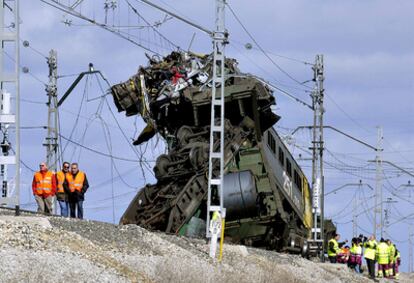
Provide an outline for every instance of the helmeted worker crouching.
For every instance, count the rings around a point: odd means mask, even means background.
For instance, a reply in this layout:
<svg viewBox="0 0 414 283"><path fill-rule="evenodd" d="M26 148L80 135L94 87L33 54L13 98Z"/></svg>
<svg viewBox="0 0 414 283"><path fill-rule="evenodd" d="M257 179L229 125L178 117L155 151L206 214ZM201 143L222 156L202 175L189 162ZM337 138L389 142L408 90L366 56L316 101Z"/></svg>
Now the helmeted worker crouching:
<svg viewBox="0 0 414 283"><path fill-rule="evenodd" d="M56 181L53 172L49 171L47 167L46 163L43 162L39 164L40 170L35 173L33 179L32 186L32 190L36 201L38 205L38 212L42 213L51 214L53 209L53 203L54 197L56 190Z"/></svg>
<svg viewBox="0 0 414 283"><path fill-rule="evenodd" d="M70 172L66 175L66 179L63 185L68 189L69 193L68 198L69 201L70 215L71 218L76 218L83 219L83 207L84 195L89 187L88 181L85 172L79 171L77 163L72 163Z"/></svg>
<svg viewBox="0 0 414 283"><path fill-rule="evenodd" d="M328 247L327 254L328 252L328 257L331 263L336 263L337 261L337 257L341 252L341 248L347 241L339 243L340 235L341 234L335 234L334 238L330 239L328 243Z"/></svg>
<svg viewBox="0 0 414 283"><path fill-rule="evenodd" d="M389 247L388 245L383 238L381 238L380 243L377 245L376 254L378 265L378 277L388 277L389 275L388 267L389 263Z"/></svg>

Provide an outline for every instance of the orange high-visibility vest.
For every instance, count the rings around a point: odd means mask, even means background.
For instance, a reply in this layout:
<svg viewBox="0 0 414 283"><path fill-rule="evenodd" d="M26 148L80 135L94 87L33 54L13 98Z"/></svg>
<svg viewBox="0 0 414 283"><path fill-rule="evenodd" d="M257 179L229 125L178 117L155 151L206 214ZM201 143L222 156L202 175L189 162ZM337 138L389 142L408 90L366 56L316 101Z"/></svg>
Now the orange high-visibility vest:
<svg viewBox="0 0 414 283"><path fill-rule="evenodd" d="M78 172L75 178L74 179L72 174L67 174L66 177L69 187L70 192L74 192L77 191L81 192L85 178L85 174L83 172L79 171Z"/></svg>
<svg viewBox="0 0 414 283"><path fill-rule="evenodd" d="M64 193L63 182L64 184L65 178L65 173L62 171L60 171L56 173L57 185L57 192L60 193Z"/></svg>
<svg viewBox="0 0 414 283"><path fill-rule="evenodd" d="M40 196L44 194L45 195L51 194L52 190L52 182L53 174L51 171L47 171L44 175L39 171L40 172L36 172L34 176L35 180L36 187L35 194Z"/></svg>

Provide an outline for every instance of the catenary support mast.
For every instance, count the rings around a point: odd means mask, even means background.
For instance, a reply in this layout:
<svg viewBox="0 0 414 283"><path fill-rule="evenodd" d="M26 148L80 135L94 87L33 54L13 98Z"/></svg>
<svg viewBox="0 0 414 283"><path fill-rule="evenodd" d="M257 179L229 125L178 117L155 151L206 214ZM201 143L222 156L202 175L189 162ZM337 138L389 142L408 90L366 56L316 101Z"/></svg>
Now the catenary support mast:
<svg viewBox="0 0 414 283"><path fill-rule="evenodd" d="M0 22L1 26L0 33L1 46L0 59L0 78L1 98L0 125L2 134L1 147L2 155L0 155L0 166L1 188L0 205L16 206L16 214L19 214L20 192L20 103L19 78L19 0L0 0ZM9 130L14 128L14 138ZM6 54L11 60L4 60ZM13 99L16 103L10 103Z"/></svg>
<svg viewBox="0 0 414 283"><path fill-rule="evenodd" d="M373 234L377 237L379 232L381 237L383 237L383 204L382 197L383 199L382 192L382 178L383 174L382 167L382 145L383 135L382 128L378 126L377 146L375 162L376 164L376 185L375 189L374 220L374 225Z"/></svg>
<svg viewBox="0 0 414 283"><path fill-rule="evenodd" d="M324 255L324 194L323 158L324 141L323 140L323 127L324 129L323 120L324 108L323 104L324 100L324 89L323 85L324 79L324 70L323 55L316 55L315 62L313 69L314 73L315 89L312 96L313 100L314 120L313 131L312 152L313 156L312 161L312 178L313 200L313 217L314 221L312 231L311 247L318 252L323 261Z"/></svg>
<svg viewBox="0 0 414 283"><path fill-rule="evenodd" d="M58 146L58 110L57 103L58 105L57 92L57 54L55 50L51 50L47 61L49 68L49 83L46 88L48 99L48 119L47 136L44 144L43 144L46 148L46 160L48 167L51 171L57 171L59 167Z"/></svg>
<svg viewBox="0 0 414 283"><path fill-rule="evenodd" d="M225 59L225 46L227 43L227 36L224 19L225 15L225 0L216 0L216 17L215 30L213 36L213 47L214 51L213 68L212 94L211 111L210 136L209 165L208 181L207 220L206 235L211 238L210 221L214 212L218 212L224 218L223 189L224 165L224 138L225 106L224 95L225 71L224 67ZM212 237L211 244L210 256L215 257L215 250L213 241L218 241ZM216 173L214 169L216 163L219 163L219 169ZM213 195L215 198L215 202L213 202ZM217 144L219 145L217 149Z"/></svg>
<svg viewBox="0 0 414 283"><path fill-rule="evenodd" d="M58 77L57 72L57 53L55 50L51 50L47 59L47 63L49 68L49 82L46 88L48 99L48 117L47 136L43 145L46 147L46 162L49 169L53 172L57 172L58 168L59 168L58 143L59 128L58 123L58 114L57 81ZM57 211L56 202L56 198L54 198L53 212L55 215Z"/></svg>

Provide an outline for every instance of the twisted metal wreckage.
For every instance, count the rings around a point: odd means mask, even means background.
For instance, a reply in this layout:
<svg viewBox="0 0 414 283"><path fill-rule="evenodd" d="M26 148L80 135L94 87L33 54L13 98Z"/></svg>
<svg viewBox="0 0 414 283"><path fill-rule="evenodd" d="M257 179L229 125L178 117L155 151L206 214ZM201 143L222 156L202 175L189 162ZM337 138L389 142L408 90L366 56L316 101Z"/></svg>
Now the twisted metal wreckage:
<svg viewBox="0 0 414 283"><path fill-rule="evenodd" d="M135 141L134 145L142 144L158 133L164 138L168 145L169 151L157 158L154 170L158 182L153 185L147 185L139 191L121 218L122 225L134 223L151 230L157 230L171 233L202 236L205 230L209 144L213 56L179 51L174 52L163 58L147 56L149 60L149 66L139 68L138 73L125 82L112 86L111 91L116 105L119 111L125 111L127 116L140 114L147 125ZM271 106L276 104L271 90L256 78L242 74L238 68L236 59L225 58L226 77L225 86L225 138L224 155L226 174L224 180L224 203L227 210L226 237L238 243L288 251L307 253L307 240L312 224L309 185L303 173L272 127L281 118L271 111ZM217 174L219 166L217 162L213 174ZM218 192L212 192L213 204ZM275 156L277 147L280 156Z"/></svg>

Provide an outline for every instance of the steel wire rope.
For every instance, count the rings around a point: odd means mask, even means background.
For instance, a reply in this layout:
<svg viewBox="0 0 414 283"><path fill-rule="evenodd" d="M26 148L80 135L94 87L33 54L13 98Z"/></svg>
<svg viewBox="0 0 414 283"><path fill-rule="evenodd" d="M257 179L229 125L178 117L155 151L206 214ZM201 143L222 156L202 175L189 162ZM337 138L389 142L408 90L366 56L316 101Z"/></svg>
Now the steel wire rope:
<svg viewBox="0 0 414 283"><path fill-rule="evenodd" d="M103 129L105 142L107 146L107 148L110 154L112 155L112 143L110 133L108 128L105 124L102 118L103 117L99 117L101 118L102 128ZM115 208L114 189L114 179L113 175L114 165L114 161L111 157L111 190L112 206L112 210L113 222L115 225ZM117 170L118 174L120 173Z"/></svg>
<svg viewBox="0 0 414 283"><path fill-rule="evenodd" d="M83 145L86 134L89 128L92 123L96 118L101 110L100 104L102 104L102 98L101 101L97 108L96 112L90 116L87 120L85 125L85 129L83 133L77 142ZM74 160L74 159L77 149L79 149L78 159L76 160L80 160L80 156L82 151L82 147L74 147L71 157L69 160ZM87 91L86 96L86 102L88 102L89 92L90 91ZM87 107L88 103L85 103L85 110L87 113Z"/></svg>
<svg viewBox="0 0 414 283"><path fill-rule="evenodd" d="M176 48L174 49L180 50L181 48L177 45L167 38L161 33L144 18L138 11L128 0L124 0L136 15L142 19L151 29L167 42L172 46ZM135 0L137 1L139 0Z"/></svg>
<svg viewBox="0 0 414 283"><path fill-rule="evenodd" d="M339 215L340 215L345 211L346 211L347 208L349 208L349 206L356 197L356 195L357 191L355 189L354 192L353 196L350 200L344 207L344 208L334 214L329 216L329 218L336 218L336 217L340 218Z"/></svg>
<svg viewBox="0 0 414 283"><path fill-rule="evenodd" d="M366 197L365 192L366 191L362 190L361 191L363 197L362 199L364 203L365 207L368 207L368 201L367 203L368 198ZM362 211L364 212L368 220L372 223L374 222L373 216L369 214L367 210Z"/></svg>
<svg viewBox="0 0 414 283"><path fill-rule="evenodd" d="M35 75L34 75L29 69L27 73L37 81L41 83L41 84L45 86L48 84L42 80ZM4 50L3 49L3 53L11 60L15 63L16 63L16 61L9 53ZM20 63L18 66L19 66L19 71L20 73L20 68L24 68L23 67Z"/></svg>
<svg viewBox="0 0 414 283"><path fill-rule="evenodd" d="M384 229L384 234L388 235L388 238L392 240L392 242L403 244L401 243L406 243L410 240L406 239L408 240L398 240L396 239L392 236L385 230Z"/></svg>
<svg viewBox="0 0 414 283"><path fill-rule="evenodd" d="M414 202L410 200L400 196L391 190L387 187L384 186L386 190L394 196L402 200L414 205ZM384 172L383 173L382 175L386 178L384 178L389 185L389 186L395 190L396 190L395 186L392 184L386 176Z"/></svg>
<svg viewBox="0 0 414 283"><path fill-rule="evenodd" d="M138 165L133 167L128 169L129 170L122 172L119 176L115 176L112 180L112 178L105 180L98 184L94 186L93 191L95 187L96 188L102 187L106 185L113 180L115 182L116 182L122 178L120 177L120 176L124 176L128 175L135 171L137 169ZM135 187L134 187L135 189L137 188Z"/></svg>
<svg viewBox="0 0 414 283"><path fill-rule="evenodd" d="M126 136L118 122L115 117L106 99L106 96L102 96L102 101L105 101L111 114L115 121L119 129L125 138L125 139L127 143L131 147L130 143L126 137ZM139 163L138 163L142 170L141 170L143 175L144 181L146 184L146 179L145 172L142 167L142 164L145 164L146 160L142 160L142 158L141 158ZM100 89L103 94L105 93L105 92L101 83L99 79L96 75L97 82ZM109 138L111 138L109 129L107 123L100 117L102 123L106 126L109 136ZM117 168L115 164L116 163L113 163L118 175L120 176L119 170ZM128 183L121 178L122 182L128 186L131 187ZM102 76L105 82L110 86L110 83ZM103 108L103 104L101 108L102 110ZM136 149L133 146L132 149ZM113 156L112 152L111 155L112 156ZM111 161L113 162L112 158ZM112 151L112 147L111 149L111 151ZM112 142L111 145L112 146Z"/></svg>
<svg viewBox="0 0 414 283"><path fill-rule="evenodd" d="M29 103L42 105L46 105L46 102L44 102L32 100L20 98L20 101Z"/></svg>
<svg viewBox="0 0 414 283"><path fill-rule="evenodd" d="M327 161L323 161L324 164L328 165L337 170L342 172L343 173L358 177L358 178L365 179L375 180L375 178L371 178L369 177L356 174L353 173L349 171L347 171L342 168L340 168L334 165L334 164ZM300 146L298 145L294 145L304 152L311 154L308 150L304 149Z"/></svg>
<svg viewBox="0 0 414 283"><path fill-rule="evenodd" d="M89 128L94 121L101 116L102 111L103 107L104 97L102 96L100 96L100 101L94 114L93 114L89 117L85 126L85 129L79 141L78 142L83 145L86 134L89 129ZM80 157L82 148L79 148L78 160L80 160ZM71 160L73 160L73 158L76 152L76 147L72 155ZM89 101L87 98L87 102ZM87 96L88 98L88 93Z"/></svg>
<svg viewBox="0 0 414 283"><path fill-rule="evenodd" d="M401 222L407 219L411 220L414 219L414 212L408 215L398 219L395 221L390 223L388 226L389 227L396 224Z"/></svg>
<svg viewBox="0 0 414 283"><path fill-rule="evenodd" d="M268 51L266 51L266 53L272 55L276 57L282 58L288 60L299 63L306 65L313 65L313 64L304 60L298 59L284 55L278 54ZM232 42L234 42L242 46L245 46L245 43L243 43L240 41L233 39L232 38ZM258 47L252 46L252 49L260 50Z"/></svg>
<svg viewBox="0 0 414 283"><path fill-rule="evenodd" d="M137 194L137 191L127 191L129 192L125 192L114 196L114 199L119 199L123 197L127 196L133 193ZM111 197L100 199L95 200L98 202L102 202L110 200L112 200L112 195Z"/></svg>
<svg viewBox="0 0 414 283"><path fill-rule="evenodd" d="M142 156L140 156L135 147L129 142L128 138L117 120L107 100L108 99L105 99L107 107L110 111L111 115L116 123L124 138L129 146L133 151L137 157L142 163L139 163L144 165L153 177L155 177L154 173L152 171L147 163L147 161L142 161ZM145 181L146 179L145 174L144 176L143 175Z"/></svg>
<svg viewBox="0 0 414 283"><path fill-rule="evenodd" d="M61 153L63 157L70 140L72 139L73 135L78 123L81 111L82 111L83 104L84 102L87 89L87 84L89 76L86 77L85 85L78 112L73 126L68 139Z"/></svg>
<svg viewBox="0 0 414 283"><path fill-rule="evenodd" d="M312 88L306 85L305 85L298 80L296 79L292 76L286 71L277 64L266 52L247 29L236 14L227 1L226 3L225 3L236 20L241 26L242 28L254 43L265 56L277 69L288 77L293 81L300 85L310 89L312 89Z"/></svg>
<svg viewBox="0 0 414 283"><path fill-rule="evenodd" d="M252 59L247 55L235 46L230 43L230 46L237 50L243 57L244 57L259 69L264 73L268 75L273 81L279 85L301 91L307 93L311 93L311 91L309 90L302 89L295 86L290 85L284 82L282 82L277 79L275 79L271 73L259 65L256 61Z"/></svg>
<svg viewBox="0 0 414 283"><path fill-rule="evenodd" d="M354 221L350 220L345 222L340 222L332 220L334 223L334 224L339 225L337 224L342 225L349 224L353 222Z"/></svg>
<svg viewBox="0 0 414 283"><path fill-rule="evenodd" d="M98 22L80 14L78 14L73 10L66 10L62 7L56 5L63 5L61 4L55 0L39 0L42 2L48 5L65 13L81 19L91 23L110 32L131 43L145 50L155 54L162 55L148 47L145 46L127 37L115 30L110 26ZM48 2L50 1L54 3L52 3Z"/></svg>
<svg viewBox="0 0 414 283"><path fill-rule="evenodd" d="M71 115L76 117L77 115L77 113L73 112L62 107L59 107L59 110L65 113L67 113ZM90 115L89 117L81 114L78 116L83 119L88 120L90 119ZM118 127L112 124L108 123L107 123L109 127L116 129L118 129Z"/></svg>
<svg viewBox="0 0 414 283"><path fill-rule="evenodd" d="M73 144L81 147L89 151L96 153L96 154L110 158L113 158L121 161L132 162L137 163L141 161L138 159L133 159L115 156L112 156L109 154L101 152L86 146L79 143L70 139L69 139L61 134L58 134L65 140ZM150 162L152 161L148 161L146 162Z"/></svg>
<svg viewBox="0 0 414 283"><path fill-rule="evenodd" d="M356 224L356 225L360 230L369 235L372 234L372 233L364 228L363 229L360 225Z"/></svg>
<svg viewBox="0 0 414 283"><path fill-rule="evenodd" d="M394 203L391 203L392 208L394 209L399 216L400 218L406 216L402 214L397 207L397 206L394 205Z"/></svg>
<svg viewBox="0 0 414 283"><path fill-rule="evenodd" d="M335 101L330 95L326 94L325 95L344 115L356 125L368 133L372 134L373 132L369 130L353 118L337 103ZM384 136L383 139L391 148L395 153L399 154L401 158L410 163L412 163L412 161L409 161L400 151L396 150L388 140Z"/></svg>
<svg viewBox="0 0 414 283"><path fill-rule="evenodd" d="M356 217L361 216L363 214L367 215L367 212L375 208L375 206L373 206L368 208L367 208L362 211L355 214ZM368 221L371 223L373 223L373 221L371 221L367 216ZM345 217L347 216L343 216L339 218L337 216L337 219L340 219ZM350 220L349 223L350 223L354 221ZM376 205L378 206L381 204Z"/></svg>

